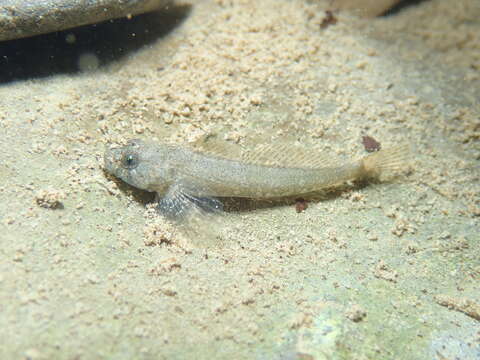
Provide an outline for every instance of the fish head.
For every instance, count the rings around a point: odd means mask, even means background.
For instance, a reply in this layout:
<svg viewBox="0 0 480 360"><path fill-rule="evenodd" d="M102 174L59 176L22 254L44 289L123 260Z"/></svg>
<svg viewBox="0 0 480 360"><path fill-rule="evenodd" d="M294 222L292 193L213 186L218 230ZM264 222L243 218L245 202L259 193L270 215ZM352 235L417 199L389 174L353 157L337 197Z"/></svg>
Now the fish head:
<svg viewBox="0 0 480 360"><path fill-rule="evenodd" d="M138 139L134 139L129 141L125 146L107 149L104 155L104 169L109 173L129 184L137 188L149 191L158 191L166 181L162 178L161 163L161 158L158 147Z"/></svg>

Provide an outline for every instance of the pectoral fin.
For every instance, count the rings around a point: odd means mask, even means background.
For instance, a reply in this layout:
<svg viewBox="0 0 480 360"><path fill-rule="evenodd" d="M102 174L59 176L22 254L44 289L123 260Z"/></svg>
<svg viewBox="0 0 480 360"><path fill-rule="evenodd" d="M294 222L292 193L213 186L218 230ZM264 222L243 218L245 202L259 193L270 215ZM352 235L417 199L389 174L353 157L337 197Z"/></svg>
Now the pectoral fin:
<svg viewBox="0 0 480 360"><path fill-rule="evenodd" d="M193 187L182 183L178 183L173 185L172 185L165 195L158 199L158 209L161 214L170 220L179 221L183 221L195 218L204 218L223 212L223 205L221 201L212 197L201 197L194 195L201 192Z"/></svg>

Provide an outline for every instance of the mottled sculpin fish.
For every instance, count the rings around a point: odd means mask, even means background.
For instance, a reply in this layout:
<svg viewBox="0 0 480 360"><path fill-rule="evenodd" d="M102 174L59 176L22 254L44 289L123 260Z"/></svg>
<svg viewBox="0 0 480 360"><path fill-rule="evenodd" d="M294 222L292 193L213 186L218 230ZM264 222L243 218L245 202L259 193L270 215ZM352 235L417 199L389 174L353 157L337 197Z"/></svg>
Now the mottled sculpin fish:
<svg viewBox="0 0 480 360"><path fill-rule="evenodd" d="M184 217L193 210L204 212L218 212L223 209L220 197L240 197L260 199L299 196L335 186L351 180L377 178L385 174L396 173L407 166L408 150L407 146L400 146L376 152L361 159L343 164L339 164L327 156L311 152L297 150L296 147L275 146L262 146L254 151L236 157L220 146L213 146L204 150L170 144L149 143L139 140L130 140L126 146L107 150L104 157L106 171L135 187L157 193L158 208L161 213L169 218L179 219Z"/></svg>

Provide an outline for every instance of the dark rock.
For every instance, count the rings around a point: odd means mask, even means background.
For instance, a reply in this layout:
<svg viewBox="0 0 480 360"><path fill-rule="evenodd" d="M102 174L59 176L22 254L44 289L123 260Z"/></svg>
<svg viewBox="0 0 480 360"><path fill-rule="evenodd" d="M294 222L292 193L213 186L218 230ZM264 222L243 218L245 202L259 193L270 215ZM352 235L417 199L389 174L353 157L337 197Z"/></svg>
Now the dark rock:
<svg viewBox="0 0 480 360"><path fill-rule="evenodd" d="M62 30L88 24L96 23L116 18L132 16L162 8L172 1L168 0L34 0L2 0L0 7L0 41L15 39Z"/></svg>

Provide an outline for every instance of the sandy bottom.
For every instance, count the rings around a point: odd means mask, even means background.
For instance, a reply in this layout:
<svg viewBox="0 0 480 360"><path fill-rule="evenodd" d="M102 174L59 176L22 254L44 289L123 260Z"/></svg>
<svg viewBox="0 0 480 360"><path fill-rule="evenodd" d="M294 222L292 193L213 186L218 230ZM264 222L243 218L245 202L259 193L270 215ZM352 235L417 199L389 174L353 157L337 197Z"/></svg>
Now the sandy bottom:
<svg viewBox="0 0 480 360"><path fill-rule="evenodd" d="M0 153L0 352L2 359L188 359L480 359L480 106L480 3L476 0L457 1L454 7L449 0L429 0L379 19L360 19L343 12L334 12L336 23L327 17L328 4L298 0L230 1L216 0L174 5L164 12L36 38L0 44L2 66L0 70ZM134 138L189 143L206 135L215 135L237 146L249 148L264 143L297 144L311 150L347 160L365 155L361 137L370 135L385 148L406 142L413 146L412 172L394 181L363 186L353 185L310 202L304 212L297 212L294 204L271 206L260 204L226 214L213 230L223 235L221 241L207 232L183 234L160 218L149 204L153 197L106 176L101 168L104 148Z"/></svg>

